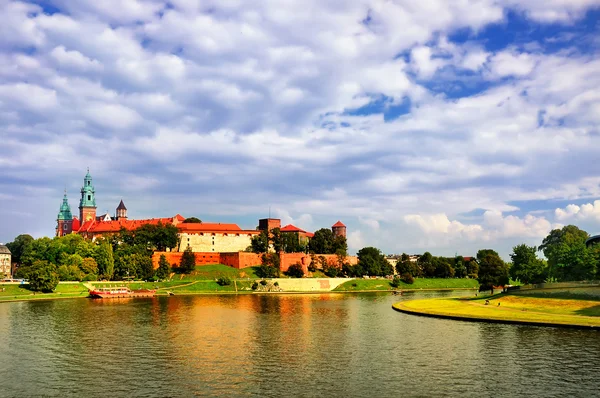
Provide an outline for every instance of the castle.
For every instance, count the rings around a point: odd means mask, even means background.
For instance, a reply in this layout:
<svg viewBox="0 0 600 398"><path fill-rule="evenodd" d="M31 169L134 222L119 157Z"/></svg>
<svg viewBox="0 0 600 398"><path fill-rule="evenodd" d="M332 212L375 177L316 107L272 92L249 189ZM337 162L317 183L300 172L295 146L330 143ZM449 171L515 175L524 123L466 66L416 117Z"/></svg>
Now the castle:
<svg viewBox="0 0 600 398"><path fill-rule="evenodd" d="M79 216L73 216L65 191L57 219L56 236L62 236L72 233L77 233L88 239L94 240L105 235L117 233L123 229L131 231L147 224L156 225L160 223L164 225L169 224L176 226L178 230L179 244L175 251L183 252L189 246L193 252L202 253L232 253L246 250L251 244L252 237L264 230L270 231L275 228L280 228L282 233L297 235L300 242L306 244L315 235L290 224L282 227L280 219L272 218L261 219L257 228L253 230L245 230L232 223L184 223L185 218L179 214L172 217L137 220L128 218L126 207L122 199L116 208L113 218L109 214L97 215L95 191L88 168L80 193L79 210ZM332 226L333 235L346 237L346 226L339 221Z"/></svg>

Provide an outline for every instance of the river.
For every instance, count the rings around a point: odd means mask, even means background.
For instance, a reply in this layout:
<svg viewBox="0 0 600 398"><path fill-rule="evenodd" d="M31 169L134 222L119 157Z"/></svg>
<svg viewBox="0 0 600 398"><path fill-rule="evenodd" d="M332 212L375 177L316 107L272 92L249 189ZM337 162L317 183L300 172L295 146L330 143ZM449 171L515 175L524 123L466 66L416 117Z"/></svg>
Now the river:
<svg viewBox="0 0 600 398"><path fill-rule="evenodd" d="M593 331L463 322L405 315L391 310L395 301L453 294L474 294L470 292L405 294L401 297L380 293L372 294L180 296L149 299L99 300L79 299L32 302L0 303L0 397L66 396L111 397L185 396L362 397L411 396L418 397L447 396L476 397L507 396L575 396L588 397L600 394L600 332Z"/></svg>

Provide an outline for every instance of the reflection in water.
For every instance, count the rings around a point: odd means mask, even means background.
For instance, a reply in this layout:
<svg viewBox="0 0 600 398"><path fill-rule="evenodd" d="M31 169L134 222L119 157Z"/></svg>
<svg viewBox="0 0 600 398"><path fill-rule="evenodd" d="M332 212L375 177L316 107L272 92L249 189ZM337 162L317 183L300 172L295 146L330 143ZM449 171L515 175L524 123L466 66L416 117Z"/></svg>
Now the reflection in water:
<svg viewBox="0 0 600 398"><path fill-rule="evenodd" d="M0 304L0 369L3 385L0 395L15 396L102 396L108 392L113 396L386 396L395 395L422 396L457 395L474 397L495 395L590 396L600 390L599 372L600 336L597 332L451 321L404 315L391 310L392 302L458 293L413 293L400 297L387 294L260 295L184 296L134 300L72 300Z"/></svg>

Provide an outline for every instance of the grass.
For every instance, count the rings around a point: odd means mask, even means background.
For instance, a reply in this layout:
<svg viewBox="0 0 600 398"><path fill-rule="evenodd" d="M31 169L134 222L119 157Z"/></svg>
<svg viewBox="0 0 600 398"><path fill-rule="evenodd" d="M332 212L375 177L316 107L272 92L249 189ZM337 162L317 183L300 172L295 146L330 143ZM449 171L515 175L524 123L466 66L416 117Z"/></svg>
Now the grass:
<svg viewBox="0 0 600 398"><path fill-rule="evenodd" d="M53 293L48 293L34 292L27 289L28 285L4 284L0 284L0 301L19 300L31 300L55 298L78 297L86 297L88 294L88 289L80 283L76 283L72 284L59 284Z"/></svg>
<svg viewBox="0 0 600 398"><path fill-rule="evenodd" d="M472 288L474 289L478 287L478 282L473 279L454 279L432 278L416 278L413 285L402 282L398 288L392 288L388 279L356 279L350 280L337 287L334 291L344 291L385 290L402 290L425 289L451 289Z"/></svg>
<svg viewBox="0 0 600 398"><path fill-rule="evenodd" d="M394 308L403 311L420 314L457 318L468 320L484 320L541 324L587 326L600 327L600 303L596 300L592 300L565 298L547 298L507 294L496 294L498 295L473 298L448 298L404 301L394 304ZM485 300L489 300L489 305L485 304Z"/></svg>
<svg viewBox="0 0 600 398"><path fill-rule="evenodd" d="M172 280L185 281L208 280L213 280L223 276L229 277L231 279L257 278L256 271L259 267L250 267L241 269L237 269L220 264L197 266L191 274L177 274L179 273L172 274Z"/></svg>

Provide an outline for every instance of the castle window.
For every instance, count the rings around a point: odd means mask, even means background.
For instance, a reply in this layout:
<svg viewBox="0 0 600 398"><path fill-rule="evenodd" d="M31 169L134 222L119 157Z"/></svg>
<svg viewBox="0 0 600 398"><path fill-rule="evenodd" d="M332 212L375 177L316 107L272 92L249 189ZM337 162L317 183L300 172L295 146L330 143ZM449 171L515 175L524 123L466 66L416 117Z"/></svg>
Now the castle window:
<svg viewBox="0 0 600 398"><path fill-rule="evenodd" d="M239 232L238 234L237 232L236 236L240 236Z"/></svg>
<svg viewBox="0 0 600 398"><path fill-rule="evenodd" d="M204 236L204 233L200 233L200 236Z"/></svg>
<svg viewBox="0 0 600 398"><path fill-rule="evenodd" d="M87 198L89 200L91 200L91 195L88 195Z"/></svg>
<svg viewBox="0 0 600 398"><path fill-rule="evenodd" d="M216 242L212 241L212 245L216 244L214 243Z"/></svg>
<svg viewBox="0 0 600 398"><path fill-rule="evenodd" d="M228 236L228 234L226 233L224 233L223 236Z"/></svg>
<svg viewBox="0 0 600 398"><path fill-rule="evenodd" d="M67 224L63 224L63 229L66 230L67 230Z"/></svg>
<svg viewBox="0 0 600 398"><path fill-rule="evenodd" d="M212 233L212 236L215 236L215 233Z"/></svg>
<svg viewBox="0 0 600 398"><path fill-rule="evenodd" d="M189 236L187 239L188 243L190 240Z"/></svg>
<svg viewBox="0 0 600 398"><path fill-rule="evenodd" d="M87 181L87 182L88 187L91 183L90 181Z"/></svg>

